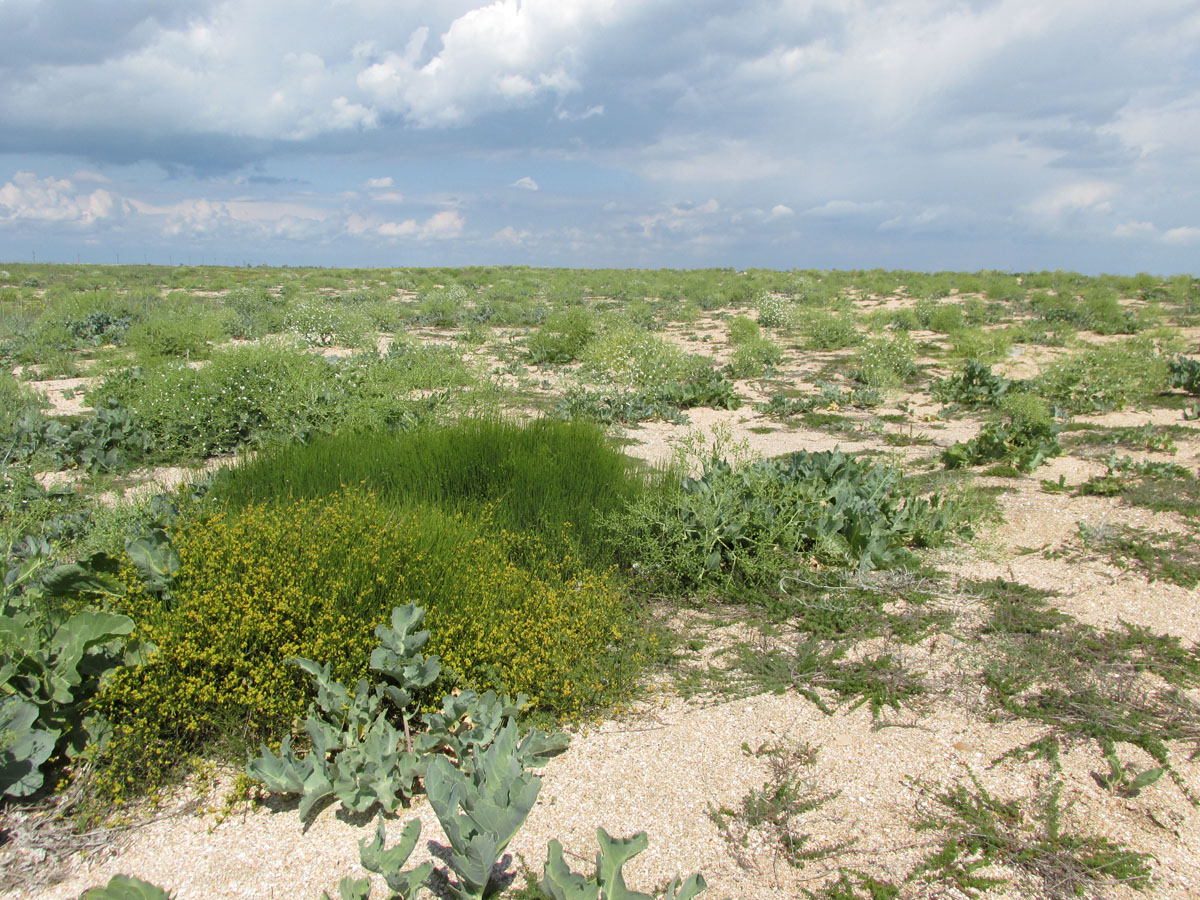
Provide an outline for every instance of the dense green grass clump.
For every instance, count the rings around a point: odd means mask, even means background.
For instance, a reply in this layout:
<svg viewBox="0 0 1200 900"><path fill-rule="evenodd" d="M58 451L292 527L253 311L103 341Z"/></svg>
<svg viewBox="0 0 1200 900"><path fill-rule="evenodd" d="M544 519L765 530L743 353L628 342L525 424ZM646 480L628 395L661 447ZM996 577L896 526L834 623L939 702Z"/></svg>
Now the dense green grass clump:
<svg viewBox="0 0 1200 900"><path fill-rule="evenodd" d="M572 533L586 554L596 559L599 518L636 496L643 480L632 472L630 460L613 447L598 426L586 422L543 420L525 423L493 418L465 420L451 426L424 428L398 433L345 433L263 452L237 469L224 473L215 484L214 496L235 506L287 498L320 498L337 492L344 485L364 485L392 507L427 506L451 513L479 511L486 506L494 526L514 532L531 532L553 545Z"/></svg>

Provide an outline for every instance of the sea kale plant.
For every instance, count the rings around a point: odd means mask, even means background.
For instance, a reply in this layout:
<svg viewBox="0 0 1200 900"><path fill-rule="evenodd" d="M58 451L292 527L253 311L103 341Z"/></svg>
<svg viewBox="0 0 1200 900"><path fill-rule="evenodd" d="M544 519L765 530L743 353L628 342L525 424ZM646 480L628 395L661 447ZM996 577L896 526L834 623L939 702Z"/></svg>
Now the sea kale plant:
<svg viewBox="0 0 1200 900"><path fill-rule="evenodd" d="M922 497L905 487L897 469L852 458L837 451L799 452L737 466L718 456L711 458L697 477L686 476L631 503L613 522L612 536L617 546L638 548L633 568L659 589L689 589L704 583L774 583L786 569L809 563L866 570L910 563L914 558L910 548L939 542L958 527L951 507L939 496Z"/></svg>
<svg viewBox="0 0 1200 900"><path fill-rule="evenodd" d="M651 895L631 890L627 887L622 870L626 862L648 847L648 835L643 831L625 839L613 838L602 828L597 828L597 839L601 850L596 855L596 872L590 878L572 871L564 858L562 844L556 840L550 840L543 878L538 886L544 895L551 900L654 900ZM662 896L663 900L691 900L707 888L704 877L698 873L682 881L677 877L670 882Z"/></svg>
<svg viewBox="0 0 1200 900"><path fill-rule="evenodd" d="M389 813L408 802L433 760L451 761L462 772L472 774L476 760L506 732L528 700L522 696L515 702L490 691L481 696L470 690L443 698L441 711L422 716L425 728L414 734L415 709L422 692L435 683L443 672L438 658L420 653L429 640L429 631L416 631L424 617L424 610L415 604L394 608L390 625L375 628L380 644L371 654L370 669L382 676L384 682L373 687L361 678L352 691L330 678L330 668L302 658L291 661L312 677L317 692L304 725L310 750L299 757L292 749L290 736L284 737L277 755L264 745L259 756L248 763L247 774L273 792L299 795L302 818L308 819L319 804L332 797L353 813L365 813L377 805ZM515 741L513 754L521 767L540 766L567 747L564 735L548 735L535 728Z"/></svg>
<svg viewBox="0 0 1200 900"><path fill-rule="evenodd" d="M1044 403L1029 394L1013 394L1002 401L1001 407L1006 414L1006 419L984 425L976 437L969 441L956 443L943 452L942 459L946 467L951 469L988 463L1007 465L1022 473L1031 472L1049 459L1063 454L1057 437L1062 429L1054 420Z"/></svg>
<svg viewBox="0 0 1200 900"><path fill-rule="evenodd" d="M91 569L86 563L51 566L46 555L39 554L19 562L7 574L0 602L0 794L22 798L38 792L44 785L47 763L57 756L73 759L90 743L102 742L108 729L104 719L95 713L91 704L107 675L117 668L138 663L153 648L127 639L135 627L132 618L96 609L84 609L70 614L45 599L112 594L119 586L109 575Z"/></svg>

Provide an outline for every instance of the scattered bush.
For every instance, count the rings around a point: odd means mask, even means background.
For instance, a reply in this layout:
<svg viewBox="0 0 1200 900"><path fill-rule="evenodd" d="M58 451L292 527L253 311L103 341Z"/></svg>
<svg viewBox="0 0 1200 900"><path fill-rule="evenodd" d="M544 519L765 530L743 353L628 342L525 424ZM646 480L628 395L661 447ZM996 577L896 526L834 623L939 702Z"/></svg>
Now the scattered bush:
<svg viewBox="0 0 1200 900"><path fill-rule="evenodd" d="M1145 338L1134 338L1116 343L1087 349L1054 364L1035 381L1034 388L1046 401L1072 414L1113 411L1131 404L1143 405L1162 390L1168 375L1168 361L1157 353L1153 344Z"/></svg>

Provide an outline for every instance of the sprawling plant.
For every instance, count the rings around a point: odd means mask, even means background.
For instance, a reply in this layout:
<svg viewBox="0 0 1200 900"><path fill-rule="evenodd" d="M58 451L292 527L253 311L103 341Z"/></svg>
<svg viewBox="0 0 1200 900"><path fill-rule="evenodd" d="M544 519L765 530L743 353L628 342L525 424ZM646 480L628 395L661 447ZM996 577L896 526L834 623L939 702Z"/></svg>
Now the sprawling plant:
<svg viewBox="0 0 1200 900"><path fill-rule="evenodd" d="M960 373L938 381L933 384L931 390L935 398L946 403L955 403L971 407L986 406L997 407L1015 385L1011 380L995 375L988 366L974 359L968 359Z"/></svg>
<svg viewBox="0 0 1200 900"><path fill-rule="evenodd" d="M57 753L73 759L88 743L103 741L107 728L103 720L92 712L91 703L106 676L120 666L138 663L151 647L127 639L135 623L128 617L90 608L68 615L40 610L40 597L111 593L117 586L108 576L89 567L87 562L50 568L45 557L37 554L9 570L0 604L0 793L18 797L33 794L43 786L45 764Z"/></svg>
<svg viewBox="0 0 1200 900"><path fill-rule="evenodd" d="M1196 359L1179 356L1169 363L1169 370L1168 383L1170 387L1179 388L1192 395L1200 395L1200 359Z"/></svg>
<svg viewBox="0 0 1200 900"><path fill-rule="evenodd" d="M470 690L443 697L441 710L421 716L425 729L415 733L413 724L419 693L434 683L443 671L437 656L421 654L429 639L429 631L417 631L425 612L415 604L394 608L390 626L378 626L375 633L381 644L371 653L370 669L384 677L384 682L373 687L362 678L351 691L330 677L330 666L303 659L290 661L311 676L317 692L303 727L311 747L300 757L293 753L290 736L284 736L278 755L264 745L260 755L248 763L247 774L273 792L300 795L300 814L307 819L318 804L332 796L353 812L363 813L378 805L389 813L408 801L432 761L451 762L469 776L481 755L502 736L529 702L523 694L516 701L489 690L482 695ZM567 747L566 735L548 735L536 728L518 738L511 752L520 768L540 766Z"/></svg>
<svg viewBox="0 0 1200 900"><path fill-rule="evenodd" d="M171 895L164 889L135 877L121 874L113 876L106 886L91 889L84 893L79 900L171 900Z"/></svg>

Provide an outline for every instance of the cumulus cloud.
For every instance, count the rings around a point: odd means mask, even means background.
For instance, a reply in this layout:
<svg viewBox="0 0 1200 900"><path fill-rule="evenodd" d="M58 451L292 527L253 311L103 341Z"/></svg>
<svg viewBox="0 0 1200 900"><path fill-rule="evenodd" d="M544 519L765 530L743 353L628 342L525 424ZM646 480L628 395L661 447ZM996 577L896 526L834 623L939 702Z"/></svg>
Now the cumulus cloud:
<svg viewBox="0 0 1200 900"><path fill-rule="evenodd" d="M114 215L120 208L111 191L101 189L85 192L77 191L71 179L39 178L29 171L19 171L0 190L0 222L13 222L26 221L46 223L63 223L86 226Z"/></svg>
<svg viewBox="0 0 1200 900"><path fill-rule="evenodd" d="M614 224L649 247L693 246L696 239L742 241L753 251L820 218L805 243L808 258L852 247L854 264L882 264L872 252L894 252L902 265L953 263L933 242L978 236L981 266L1005 266L992 247L1024 248L1030 266L1115 262L1110 249L1122 247L1132 268L1188 258L1200 188L1183 176L1200 164L1200 90L1193 57L1200 34L1200 8L1183 0L987 0L747 0L735 9L707 0L452 0L437 4L399 4L368 0L132 0L101 12L68 0L14 0L0 4L0 152L19 153L23 168L40 153L55 153L70 186L11 183L0 216L77 227L127 216L171 216L185 229L319 229L337 239L436 241L441 234L463 238L467 218L480 245L526 226L586 255L597 243L566 234L565 221L593 236ZM548 221L510 225L491 185L535 186L530 175L513 182L513 159L532 160L555 176L554 204L538 204ZM235 209L228 185L185 180L189 170L243 176L242 189L326 210L325 219L292 212L251 220ZM157 161L173 178L146 191L124 190L112 163ZM160 208L183 204L174 214L130 212L122 197L153 197ZM603 213L595 197L602 189L618 208ZM674 198L712 198L713 211ZM448 213L396 211L401 202ZM406 188L404 196L379 172L393 172Z"/></svg>
<svg viewBox="0 0 1200 900"><path fill-rule="evenodd" d="M1163 238L1168 244L1189 245L1200 243L1200 227L1188 226L1170 228L1164 233Z"/></svg>
<svg viewBox="0 0 1200 900"><path fill-rule="evenodd" d="M392 239L411 237L424 241L453 239L461 234L466 222L459 213L453 210L443 210L432 215L422 223L413 218L397 222L388 221L377 223L356 215L351 217L348 223L348 230L353 234L361 234L369 231L381 237Z"/></svg>
<svg viewBox="0 0 1200 900"><path fill-rule="evenodd" d="M536 181L530 177L526 176L521 178L520 178L511 185L513 187L531 191L538 191L539 187Z"/></svg>

